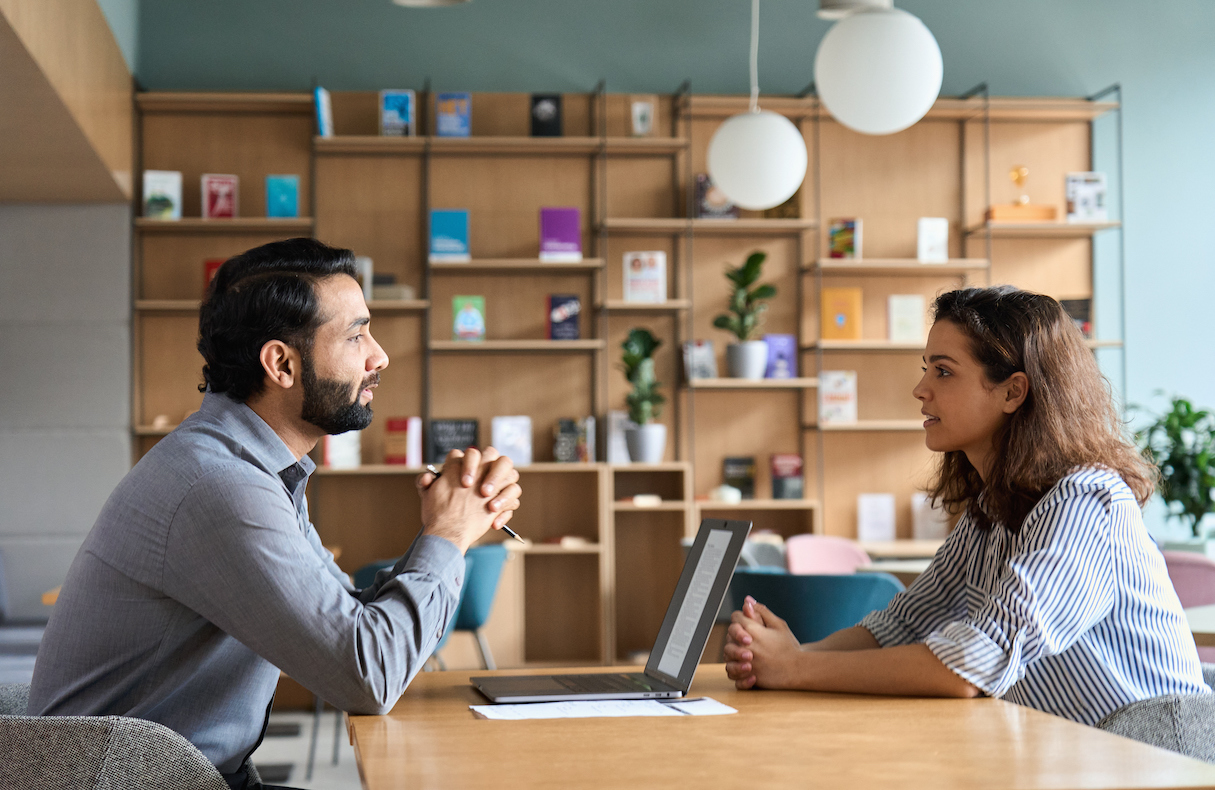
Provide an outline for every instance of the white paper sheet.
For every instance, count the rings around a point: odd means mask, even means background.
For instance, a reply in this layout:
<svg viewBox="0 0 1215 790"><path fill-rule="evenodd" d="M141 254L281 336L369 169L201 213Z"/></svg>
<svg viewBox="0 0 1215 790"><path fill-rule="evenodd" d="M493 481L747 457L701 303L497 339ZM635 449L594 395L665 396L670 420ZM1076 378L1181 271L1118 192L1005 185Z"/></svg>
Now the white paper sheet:
<svg viewBox="0 0 1215 790"><path fill-rule="evenodd" d="M478 717L495 720L526 720L568 718L694 716L726 715L736 713L735 709L709 698L692 698L668 703L651 700L596 700L517 704L473 705L469 707Z"/></svg>

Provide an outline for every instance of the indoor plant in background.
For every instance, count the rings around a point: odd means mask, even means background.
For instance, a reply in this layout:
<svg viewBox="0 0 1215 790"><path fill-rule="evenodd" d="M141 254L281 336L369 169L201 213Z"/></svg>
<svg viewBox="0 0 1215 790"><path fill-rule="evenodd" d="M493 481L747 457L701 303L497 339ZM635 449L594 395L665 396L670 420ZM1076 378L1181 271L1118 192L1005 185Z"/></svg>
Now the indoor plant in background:
<svg viewBox="0 0 1215 790"><path fill-rule="evenodd" d="M730 284L730 312L718 315L713 322L714 327L731 332L739 342L727 345L727 365L730 376L749 379L763 379L767 362L767 343L762 340L752 340L760 325L761 319L767 308L766 300L773 298L776 294L776 287L770 284L757 285L767 253L757 251L752 253L741 267L726 270L726 276Z"/></svg>
<svg viewBox="0 0 1215 790"><path fill-rule="evenodd" d="M622 369L633 390L625 397L630 420L636 425L625 430L625 438L630 458L633 462L648 463L660 463L665 453L666 426L655 421L666 398L658 392L660 386L655 373L654 351L662 344L648 329L632 328L621 346L623 350Z"/></svg>
<svg viewBox="0 0 1215 790"><path fill-rule="evenodd" d="M1215 511L1215 417L1209 410L1197 409L1186 399L1173 396L1170 410L1161 415L1153 415L1155 422L1138 432L1136 438L1145 455L1161 470L1157 491L1168 507L1170 516L1187 524L1193 537L1192 541L1167 543L1165 548L1204 551L1212 555L1212 541L1206 539L1202 524L1205 516Z"/></svg>

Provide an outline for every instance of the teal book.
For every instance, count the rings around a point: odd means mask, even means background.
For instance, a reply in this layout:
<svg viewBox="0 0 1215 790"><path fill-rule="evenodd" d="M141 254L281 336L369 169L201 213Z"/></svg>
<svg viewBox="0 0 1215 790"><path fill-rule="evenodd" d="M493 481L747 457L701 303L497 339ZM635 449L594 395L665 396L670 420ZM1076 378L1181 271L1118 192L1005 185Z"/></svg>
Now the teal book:
<svg viewBox="0 0 1215 790"><path fill-rule="evenodd" d="M266 180L266 217L285 218L292 218L299 217L299 175L267 175Z"/></svg>
<svg viewBox="0 0 1215 790"><path fill-rule="evenodd" d="M469 212L465 209L432 209L430 215L430 230L429 261L433 263L448 262L467 262L471 260L469 252Z"/></svg>

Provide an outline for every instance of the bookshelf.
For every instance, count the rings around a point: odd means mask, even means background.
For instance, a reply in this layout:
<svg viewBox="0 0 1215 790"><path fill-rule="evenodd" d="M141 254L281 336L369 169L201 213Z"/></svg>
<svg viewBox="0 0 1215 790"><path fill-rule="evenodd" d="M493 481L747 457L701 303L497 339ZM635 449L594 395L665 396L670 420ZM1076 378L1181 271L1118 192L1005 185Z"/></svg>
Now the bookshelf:
<svg viewBox="0 0 1215 790"><path fill-rule="evenodd" d="M1063 298L1093 298L1093 237L1119 224L985 223L987 205L1012 201L999 186L1009 163L1029 165L1033 202L1062 205L1062 173L1092 169L1091 125L1118 104L1067 99L941 99L923 122L888 138L857 135L835 124L812 98L766 98L762 104L797 123L808 143L809 169L794 217L771 218L752 211L733 221L690 218L692 175L704 171L707 144L719 123L748 106L744 97L656 96L655 136L629 137L629 97L599 92L564 95L564 138L528 138L528 93L475 94L471 138L379 138L375 92L334 92L335 137L315 138L310 97L305 94L142 93L136 98L140 169L182 170L185 218L178 222L134 220L133 449L136 459L198 406L201 360L194 349L204 259L224 258L273 240L306 234L373 258L375 268L414 288L417 299L372 301L373 332L391 359L375 399L377 419L362 437L363 466L353 470L318 469L309 487L311 515L326 544L341 545L344 569L402 553L417 532L416 469L382 464L385 417L477 418L485 445L493 415L532 416L534 464L521 470L524 502L511 524L532 543L513 551L488 631L502 665L612 663L650 646L683 562L679 539L693 534L701 517L744 518L786 536L804 532L854 536L857 493L885 490L896 494L898 545L911 549L909 494L926 481L931 463L911 389L918 380L921 345L887 341L885 297L895 294L933 295L961 284L1010 282ZM552 464L551 431L557 418L594 415L600 423L599 458L604 458L606 413L623 408L628 386L618 369L620 344L632 327L648 328L662 341L655 362L666 396L667 452L662 464ZM762 331L796 336L800 377L786 380L683 379L680 344L689 339L712 339L723 371L727 335L710 324L726 307L724 270L756 250L767 252L763 280L778 286ZM538 209L565 205L582 209L583 261L551 264L538 260ZM623 302L622 255L636 250L663 250L668 259L668 301L656 305ZM864 331L859 341L820 341L818 307L823 286L862 287ZM427 263L427 227L430 208L469 209L471 263ZM851 425L817 425L818 373L835 369L858 370L859 421ZM241 176L240 219L199 220L198 175L226 171ZM727 456L755 456L757 498L733 505L707 500ZM543 298L554 293L578 295L583 306L579 341L545 340ZM301 219L265 219L262 179L271 172L300 174ZM451 340L453 295L486 295L488 338L478 344ZM827 257L825 225L840 215L864 218L864 259L843 261ZM806 498L770 500L769 458L775 452L803 456ZM949 260L938 265L914 260L917 217L950 218ZM433 95L419 92L422 130L433 129ZM1088 343L1094 350L1122 347L1109 332ZM632 504L635 494L659 494L656 508ZM577 548L550 544L564 534L585 539Z"/></svg>

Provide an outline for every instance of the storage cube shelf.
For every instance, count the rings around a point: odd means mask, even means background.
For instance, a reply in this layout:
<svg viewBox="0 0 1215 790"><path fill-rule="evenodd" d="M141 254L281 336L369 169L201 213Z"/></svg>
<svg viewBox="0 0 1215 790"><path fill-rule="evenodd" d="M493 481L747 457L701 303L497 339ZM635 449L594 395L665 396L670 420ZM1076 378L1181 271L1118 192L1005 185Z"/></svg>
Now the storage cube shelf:
<svg viewBox="0 0 1215 790"><path fill-rule="evenodd" d="M529 95L474 93L472 137L378 137L375 92L333 92L335 137L316 137L309 94L143 93L136 97L142 140L140 168L182 171L184 216L181 221L134 220L133 452L142 455L175 425L198 406L201 359L194 349L205 259L228 257L276 239L307 235L372 258L375 270L415 289L416 300L371 300L372 332L391 358L374 401L377 418L362 436L363 465L352 470L319 469L309 485L310 513L325 543L340 545L345 570L402 553L419 530L416 468L383 464L386 417L477 418L485 445L494 415L530 415L535 464L519 469L525 494L511 525L532 543L513 552L489 628L501 665L620 661L651 646L683 562L679 539L694 535L700 517L744 518L786 536L808 531L854 537L857 493L886 490L897 495L897 535L911 547L909 494L923 484L931 464L911 390L918 378L922 344L889 341L885 321L888 295L936 293L968 283L1009 282L1064 298L1093 298L1093 236L1119 223L986 223L987 199L1008 204L1017 198L1002 176L1013 161L1034 171L1034 202L1063 206L1063 173L1092 169L1091 123L1117 105L1068 99L940 99L922 122L893 136L871 137L843 129L811 98L768 97L762 103L796 123L808 143L809 174L791 209L778 215L745 211L735 220L701 219L688 203L695 174L705 172L708 141L723 120L747 108L746 97L676 95L658 98L653 137L630 137L628 95L564 94L564 137L528 137ZM622 409L629 386L619 370L621 343L633 327L649 328L661 341L654 363L668 401L660 419L669 432L661 464L553 463L551 435L557 419L594 415L599 425L599 457L604 457L607 412ZM727 306L724 271L757 250L767 253L762 280L778 287L761 331L795 336L800 376L789 379L684 379L680 346L689 339L713 340L722 372L728 336L711 323ZM538 212L551 205L580 208L583 260L565 264L539 260ZM660 249L667 257L667 300L652 304L623 300L623 255ZM817 426L819 372L841 369L858 371L858 423ZM853 341L819 339L821 288L862 288L862 333ZM431 208L469 210L468 263L430 263L427 230ZM240 176L240 218L199 219L198 177L213 172ZM721 482L722 460L734 456L755 457L757 498L730 505L705 498ZM770 500L769 455L794 452L803 456L806 499ZM581 302L578 340L547 340L544 301L549 294L575 294ZM452 340L452 299L460 294L485 296L486 340ZM264 177L299 174L300 218L265 218ZM925 265L916 260L916 219L949 218L949 261ZM825 228L837 216L864 220L864 258L830 259ZM434 96L419 92L420 131L433 132ZM1122 340L1102 333L1089 347L1118 350ZM636 494L658 494L656 508L632 504Z"/></svg>

